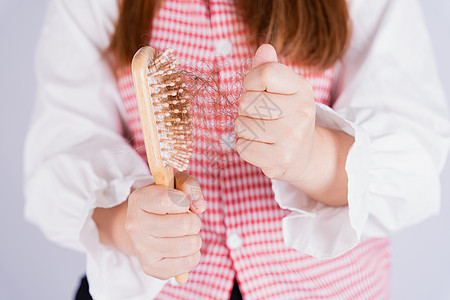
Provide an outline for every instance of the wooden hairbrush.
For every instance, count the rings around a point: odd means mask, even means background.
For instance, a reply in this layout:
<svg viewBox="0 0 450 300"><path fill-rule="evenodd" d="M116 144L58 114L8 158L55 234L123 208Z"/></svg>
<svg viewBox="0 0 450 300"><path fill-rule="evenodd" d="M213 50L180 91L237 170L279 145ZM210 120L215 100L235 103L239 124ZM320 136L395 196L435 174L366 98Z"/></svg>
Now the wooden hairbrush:
<svg viewBox="0 0 450 300"><path fill-rule="evenodd" d="M174 168L182 171L187 168L192 150L192 128L191 117L189 113L190 106L187 95L184 89L186 85L180 71L177 67L179 61L171 54L172 50L168 49L160 53L148 46L137 50L132 62L132 71L134 84L148 162L151 172L156 184L174 188ZM187 281L188 273L176 276L176 281L181 284Z"/></svg>

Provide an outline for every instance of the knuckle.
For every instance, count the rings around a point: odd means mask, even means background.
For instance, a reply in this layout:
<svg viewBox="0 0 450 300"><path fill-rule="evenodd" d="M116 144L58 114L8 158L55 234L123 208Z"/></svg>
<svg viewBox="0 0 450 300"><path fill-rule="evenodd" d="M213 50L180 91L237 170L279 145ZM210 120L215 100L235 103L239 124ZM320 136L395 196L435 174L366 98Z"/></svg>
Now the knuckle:
<svg viewBox="0 0 450 300"><path fill-rule="evenodd" d="M192 223L191 234L196 234L200 231L202 222L201 223L201 219L195 214L192 214L192 219L193 219Z"/></svg>
<svg viewBox="0 0 450 300"><path fill-rule="evenodd" d="M190 270L197 266L200 261L201 255L200 251L197 251L196 253L187 257L186 257L185 261L185 265L186 269Z"/></svg>
<svg viewBox="0 0 450 300"><path fill-rule="evenodd" d="M306 117L308 117L308 119L314 118L316 113L315 103L311 102L309 103L303 107L303 110Z"/></svg>
<svg viewBox="0 0 450 300"><path fill-rule="evenodd" d="M239 102L238 111L238 115L246 115L249 108L250 107L253 105L254 97L254 92L247 91L242 94L240 99Z"/></svg>
<svg viewBox="0 0 450 300"><path fill-rule="evenodd" d="M199 264L201 259L201 252L199 251L197 251L195 255L194 255L192 267L193 268Z"/></svg>
<svg viewBox="0 0 450 300"><path fill-rule="evenodd" d="M248 92L244 91L240 96L239 102L241 103L246 101L247 99L248 101Z"/></svg>
<svg viewBox="0 0 450 300"><path fill-rule="evenodd" d="M203 245L201 236L199 234L195 236L197 237L196 241L197 239L197 250L200 250L202 246Z"/></svg>
<svg viewBox="0 0 450 300"><path fill-rule="evenodd" d="M247 93L243 93L240 97L239 101L238 110L238 115L242 115L244 112L244 107L246 102L245 102L247 98L248 97L244 95Z"/></svg>
<svg viewBox="0 0 450 300"><path fill-rule="evenodd" d="M180 214L177 221L178 233L180 236L183 235L189 235L196 234L200 231L201 227L201 220L196 214L189 212L188 213Z"/></svg>
<svg viewBox="0 0 450 300"><path fill-rule="evenodd" d="M239 134L240 130L240 128L242 120L240 116L238 116L234 121L234 126L236 134Z"/></svg>
<svg viewBox="0 0 450 300"><path fill-rule="evenodd" d="M187 243L186 249L189 249L189 252L192 253L195 251L196 251L200 250L202 242L201 238L199 235L195 235L188 238Z"/></svg>
<svg viewBox="0 0 450 300"><path fill-rule="evenodd" d="M238 138L236 144L236 149L238 153L241 157L242 159L247 160L248 158L248 153L251 152L250 142L245 140L242 138Z"/></svg>
<svg viewBox="0 0 450 300"><path fill-rule="evenodd" d="M270 81L272 70L272 65L270 64L263 64L265 65L261 66L260 80L262 84L266 87L267 85Z"/></svg>
<svg viewBox="0 0 450 300"><path fill-rule="evenodd" d="M195 249L196 245L196 241L194 237L190 236L188 237L187 237L182 245L179 246L181 246L180 248L184 250L187 256L188 255L192 253L193 253L193 249Z"/></svg>
<svg viewBox="0 0 450 300"><path fill-rule="evenodd" d="M316 111L315 104L313 103L301 103L303 104L299 107L298 111L301 122L300 124L305 124L305 122L310 122L314 120L315 120ZM292 128L292 132L293 130L294 132L298 130L299 126Z"/></svg>

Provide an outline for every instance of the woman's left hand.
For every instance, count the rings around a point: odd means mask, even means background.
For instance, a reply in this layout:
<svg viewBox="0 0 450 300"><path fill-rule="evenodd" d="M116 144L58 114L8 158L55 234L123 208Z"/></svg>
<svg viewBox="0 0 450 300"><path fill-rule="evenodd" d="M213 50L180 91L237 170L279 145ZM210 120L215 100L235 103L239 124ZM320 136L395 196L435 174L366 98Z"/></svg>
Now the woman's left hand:
<svg viewBox="0 0 450 300"><path fill-rule="evenodd" d="M316 126L316 108L311 84L304 78L285 65L278 63L275 50L271 45L265 44L258 49L254 58L253 67L244 79L245 90L240 99L238 116L235 122L235 130L238 138L237 143L237 150L243 160L261 168L265 175L270 178L286 181L302 190L312 198L328 205L338 206L347 204L347 185L348 181L345 166L349 150L355 139L343 132Z"/></svg>
<svg viewBox="0 0 450 300"><path fill-rule="evenodd" d="M239 106L238 116L235 122L235 130L238 137L237 150L241 157L248 162L261 168L265 175L271 178L289 181L300 180L308 171L316 146L316 130L315 121L316 111L312 88L308 81L283 64L277 62L276 53L272 46L267 44L261 46L256 53L252 69L244 79L245 92L241 96Z"/></svg>

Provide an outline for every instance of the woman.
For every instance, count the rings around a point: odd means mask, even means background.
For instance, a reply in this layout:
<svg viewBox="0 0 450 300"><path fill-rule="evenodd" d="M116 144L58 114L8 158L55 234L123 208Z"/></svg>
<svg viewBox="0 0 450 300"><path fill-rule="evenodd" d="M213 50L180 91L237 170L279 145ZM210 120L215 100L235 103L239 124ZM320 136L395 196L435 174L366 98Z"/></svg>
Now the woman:
<svg viewBox="0 0 450 300"><path fill-rule="evenodd" d="M352 1L348 4L344 1L123 1L120 11L116 1L54 1L50 8L37 56L39 86L36 113L27 141L26 156L26 216L51 239L62 245L87 252L87 276L94 299L114 299L229 298L233 288L246 299L293 298L383 299L388 297L390 261L388 233L414 224L439 211L439 175L448 150L449 127L446 107L420 9L416 1ZM177 175L179 191L154 186L147 167L128 62L138 47L146 44L159 49L173 48L182 68L206 79L206 85L191 85L196 92L193 103L195 148L188 171ZM189 280L185 285L172 284L165 279L190 271ZM175 206L168 194L189 198L191 206ZM253 57L253 65L240 78L243 63ZM255 108L266 107L266 114L254 115ZM278 54L267 44L257 49L262 42L273 44ZM191 191L201 189L201 195Z"/></svg>

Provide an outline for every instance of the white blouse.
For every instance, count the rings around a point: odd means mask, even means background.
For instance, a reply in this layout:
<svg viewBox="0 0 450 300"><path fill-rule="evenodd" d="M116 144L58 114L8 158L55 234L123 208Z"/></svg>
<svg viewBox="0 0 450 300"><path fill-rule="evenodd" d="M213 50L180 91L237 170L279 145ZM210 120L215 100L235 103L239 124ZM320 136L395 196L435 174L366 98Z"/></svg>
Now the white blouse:
<svg viewBox="0 0 450 300"><path fill-rule="evenodd" d="M339 208L329 207L308 198L304 193L283 181L271 180L276 202L292 212L282 221L284 238L287 245L316 257L335 257L353 248L362 238L383 236L412 225L440 211L440 187L439 176L447 156L450 140L448 111L421 10L417 0L380 0L376 1L350 0L349 4L353 27L353 37L347 54L339 66L333 90L333 108L317 103L317 121L319 125L341 130L355 137L355 142L348 154L346 168L348 179L348 206ZM53 0L50 5L37 51L36 66L38 84L37 101L25 148L25 217L38 226L49 239L63 246L87 252L87 272L92 293L96 299L149 299L157 294L166 282L145 275L140 268L138 261L100 243L96 226L91 217L95 207L113 207L126 200L132 186L138 187L152 182L146 163L133 149L124 137L126 124L123 104L112 72L102 59L102 52L108 45L118 13L117 0Z"/></svg>

